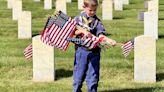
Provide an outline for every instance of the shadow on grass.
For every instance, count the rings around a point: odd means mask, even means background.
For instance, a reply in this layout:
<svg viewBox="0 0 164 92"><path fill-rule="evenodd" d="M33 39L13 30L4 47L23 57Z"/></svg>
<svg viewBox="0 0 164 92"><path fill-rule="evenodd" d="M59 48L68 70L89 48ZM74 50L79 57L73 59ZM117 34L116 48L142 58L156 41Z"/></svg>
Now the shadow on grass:
<svg viewBox="0 0 164 92"><path fill-rule="evenodd" d="M164 11L164 9L161 9L160 7L159 11L162 12Z"/></svg>
<svg viewBox="0 0 164 92"><path fill-rule="evenodd" d="M154 91L158 89L159 90L164 90L164 88L160 87L155 88L151 87L153 88L138 88L134 89L136 88L132 89L125 89L115 90L111 90L99 91L102 92L156 92Z"/></svg>
<svg viewBox="0 0 164 92"><path fill-rule="evenodd" d="M55 72L55 80L60 80L58 79L69 77L73 75L73 71L69 70L61 69L57 69Z"/></svg>
<svg viewBox="0 0 164 92"><path fill-rule="evenodd" d="M164 35L159 35L159 37L158 35L159 39L163 39L164 37Z"/></svg>
<svg viewBox="0 0 164 92"><path fill-rule="evenodd" d="M126 19L123 17L113 17L114 20L119 19Z"/></svg>
<svg viewBox="0 0 164 92"><path fill-rule="evenodd" d="M32 37L35 37L36 36L41 34L33 34Z"/></svg>
<svg viewBox="0 0 164 92"><path fill-rule="evenodd" d="M131 7L123 7L123 10L131 10Z"/></svg>
<svg viewBox="0 0 164 92"><path fill-rule="evenodd" d="M159 20L164 20L164 18L159 18Z"/></svg>
<svg viewBox="0 0 164 92"><path fill-rule="evenodd" d="M99 91L102 92L155 92L155 90L160 90L162 92L164 92L162 90L164 90L164 87L155 87L157 88L151 87L153 88L143 88L129 89L125 89L113 90L109 90ZM162 81L164 80L164 73L158 73L157 75L156 73L157 81L157 82Z"/></svg>
<svg viewBox="0 0 164 92"><path fill-rule="evenodd" d="M157 82L164 80L164 73L158 73L157 75L156 73L156 78Z"/></svg>

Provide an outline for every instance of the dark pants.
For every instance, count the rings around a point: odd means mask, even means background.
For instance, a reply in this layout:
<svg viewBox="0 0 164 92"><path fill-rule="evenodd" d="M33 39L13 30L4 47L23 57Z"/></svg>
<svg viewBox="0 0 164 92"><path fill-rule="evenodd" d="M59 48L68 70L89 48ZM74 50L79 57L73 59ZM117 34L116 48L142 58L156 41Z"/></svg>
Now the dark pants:
<svg viewBox="0 0 164 92"><path fill-rule="evenodd" d="M86 81L88 92L97 92L98 83L99 79L99 75L100 63L100 53L94 53L90 51L87 51L79 49L76 51L74 65L74 70L73 75L74 83L73 81L74 92L82 92L81 90L83 81L84 81L85 78L86 80Z"/></svg>

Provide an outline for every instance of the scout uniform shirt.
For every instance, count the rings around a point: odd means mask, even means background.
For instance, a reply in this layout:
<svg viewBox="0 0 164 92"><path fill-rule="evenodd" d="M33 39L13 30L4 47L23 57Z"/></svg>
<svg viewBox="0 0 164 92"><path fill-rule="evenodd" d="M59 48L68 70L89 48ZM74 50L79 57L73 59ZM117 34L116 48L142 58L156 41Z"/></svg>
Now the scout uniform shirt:
<svg viewBox="0 0 164 92"><path fill-rule="evenodd" d="M82 26L80 27L86 28L89 32L98 37L100 34L105 34L105 30L103 25L98 17L95 15L91 17L87 17L89 16L83 11L82 11L79 16L76 16L75 19L78 25ZM100 48L98 47L97 47L93 49L89 50L85 47L81 46L77 46L77 48L78 48L89 51L96 52L100 52Z"/></svg>

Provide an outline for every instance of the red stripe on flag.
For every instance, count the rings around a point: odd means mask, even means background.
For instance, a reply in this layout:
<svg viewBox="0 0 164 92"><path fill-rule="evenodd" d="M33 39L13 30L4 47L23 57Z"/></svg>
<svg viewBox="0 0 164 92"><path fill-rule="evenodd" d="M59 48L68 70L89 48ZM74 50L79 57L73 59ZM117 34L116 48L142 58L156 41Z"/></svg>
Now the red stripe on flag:
<svg viewBox="0 0 164 92"><path fill-rule="evenodd" d="M65 47L64 45L64 49L65 51L68 47L69 43L69 41L67 41ZM72 31L69 36L70 38L74 32L75 31ZM73 30L77 29L76 28L75 26Z"/></svg>
<svg viewBox="0 0 164 92"><path fill-rule="evenodd" d="M64 50L64 48L67 44L66 43L70 41L64 40L68 37L71 36L72 31L74 28L76 23L75 23L72 19L71 24L67 31L65 31L65 35L62 35L62 39L65 39L60 42L62 43L59 43L59 48L63 48ZM73 22L73 23L72 24L72 22Z"/></svg>
<svg viewBox="0 0 164 92"><path fill-rule="evenodd" d="M56 37L60 32L61 28L60 29L57 25L54 30L55 31L51 30L54 31L50 34L52 34L50 38L49 38L52 45L56 47L54 44L54 39L55 41Z"/></svg>
<svg viewBox="0 0 164 92"><path fill-rule="evenodd" d="M51 43L52 41L52 45L53 43L55 47L59 47L55 44L58 44L56 43L61 41L59 41L60 39L59 38L63 32L62 33L63 29L65 29L67 27L68 23L68 21L67 21L63 28L59 30L56 31L58 32L54 31L55 33L52 38L51 41L52 39Z"/></svg>
<svg viewBox="0 0 164 92"><path fill-rule="evenodd" d="M67 35L65 34L67 30L68 32L68 26L69 28L71 24L69 23L71 19L69 19L69 22L68 20L62 29L61 29L59 34L57 34L57 36L54 42L55 46L58 47L59 47L59 42L60 44L62 40L64 40L66 39L63 39L63 35Z"/></svg>
<svg viewBox="0 0 164 92"><path fill-rule="evenodd" d="M95 48L96 47L98 43L98 39L96 37L92 37L92 41L93 39L91 46L90 44L89 49Z"/></svg>
<svg viewBox="0 0 164 92"><path fill-rule="evenodd" d="M50 32L50 37L49 37L51 42L52 42L52 38L56 36L54 35L57 35L60 29L58 26L56 26L53 24L55 26L54 29L52 29L51 34ZM53 31L53 30L57 30L55 31L57 32Z"/></svg>

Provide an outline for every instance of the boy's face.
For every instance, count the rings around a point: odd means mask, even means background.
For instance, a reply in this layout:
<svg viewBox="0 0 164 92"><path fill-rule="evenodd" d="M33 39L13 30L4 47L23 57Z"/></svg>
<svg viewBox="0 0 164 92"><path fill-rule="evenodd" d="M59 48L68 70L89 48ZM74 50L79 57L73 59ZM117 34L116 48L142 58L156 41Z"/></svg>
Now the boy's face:
<svg viewBox="0 0 164 92"><path fill-rule="evenodd" d="M97 6L93 7L85 7L84 10L89 17L91 17L95 15L96 14Z"/></svg>

